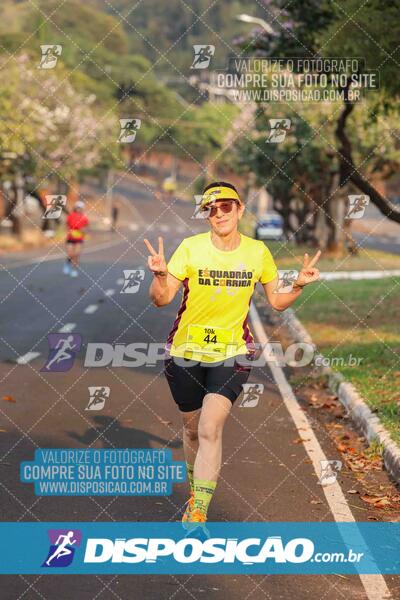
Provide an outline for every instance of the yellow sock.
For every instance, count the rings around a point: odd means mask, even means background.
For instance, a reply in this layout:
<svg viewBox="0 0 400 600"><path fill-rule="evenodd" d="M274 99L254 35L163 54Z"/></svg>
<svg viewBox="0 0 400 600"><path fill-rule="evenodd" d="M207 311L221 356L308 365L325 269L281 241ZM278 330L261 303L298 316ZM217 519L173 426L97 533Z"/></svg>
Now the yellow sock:
<svg viewBox="0 0 400 600"><path fill-rule="evenodd" d="M197 509L205 516L207 515L208 508L214 492L216 485L217 481L202 480L194 478L194 510Z"/></svg>
<svg viewBox="0 0 400 600"><path fill-rule="evenodd" d="M193 473L194 465L187 462L186 463L187 471L190 487L191 492L194 492L194 482Z"/></svg>

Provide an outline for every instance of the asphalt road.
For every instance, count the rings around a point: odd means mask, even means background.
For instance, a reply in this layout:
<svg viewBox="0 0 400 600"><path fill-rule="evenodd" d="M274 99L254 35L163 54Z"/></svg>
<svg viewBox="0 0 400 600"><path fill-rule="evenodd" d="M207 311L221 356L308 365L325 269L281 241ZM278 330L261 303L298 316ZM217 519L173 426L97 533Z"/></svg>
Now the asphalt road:
<svg viewBox="0 0 400 600"><path fill-rule="evenodd" d="M356 241L361 247L375 249L394 254L400 254L400 236L393 237L385 236L375 236L357 232L352 235Z"/></svg>
<svg viewBox="0 0 400 600"><path fill-rule="evenodd" d="M0 402L0 501L2 521L177 521L187 496L186 484L176 485L172 497L36 497L32 486L19 482L19 463L31 459L37 447L105 448L144 447L172 449L176 460L183 460L180 418L162 373L162 362L153 367L129 368L84 368L83 359L86 343L97 342L128 344L134 342L164 342L178 307L179 299L159 310L149 302L148 292L151 276L148 272L137 294L120 294L123 270L145 267L148 259L143 236L155 242L159 234L163 235L167 257L184 237L206 229L203 223L190 218L191 208L181 201L168 208L153 199L149 191L127 179L117 185L117 191L125 197L124 218L129 219L109 240L98 243L93 238L83 257L81 274L76 280L63 275L59 249L10 257L4 261L0 273L1 316L0 357L1 395L11 396L16 402ZM266 385L261 401L253 410L235 406L225 430L222 474L209 514L210 521L330 521L334 519L312 466L302 444L293 444L299 433L284 404L272 375L267 369L254 368L250 381ZM198 576L66 576L2 576L1 598L62 598L92 599L170 598L175 600L208 598L310 600L363 599L369 597L358 576ZM65 373L41 373L47 354L47 335L65 328L82 336L83 348L72 369ZM88 386L110 386L110 399L99 413L84 410L89 400ZM336 449L327 437L318 433L320 443L329 459L337 456ZM386 583L393 588L393 578Z"/></svg>
<svg viewBox="0 0 400 600"><path fill-rule="evenodd" d="M354 222L352 234L356 241L361 247L375 249L394 254L400 254L400 228L399 224L386 218L380 212L376 206L370 203L367 207L360 223L366 229L359 230L357 221Z"/></svg>

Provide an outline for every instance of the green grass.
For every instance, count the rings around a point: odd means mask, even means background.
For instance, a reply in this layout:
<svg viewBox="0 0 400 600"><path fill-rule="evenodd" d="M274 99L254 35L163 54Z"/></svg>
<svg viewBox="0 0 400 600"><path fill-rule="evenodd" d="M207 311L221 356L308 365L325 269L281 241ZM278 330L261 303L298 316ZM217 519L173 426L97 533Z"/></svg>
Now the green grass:
<svg viewBox="0 0 400 600"><path fill-rule="evenodd" d="M339 360L333 367L335 371L341 372L347 380L354 384L357 389L391 433L394 440L400 443L400 278L395 277L379 280L320 282L304 289L301 296L293 306L298 317L308 330L319 350L326 358ZM349 357L354 357L351 363Z"/></svg>
<svg viewBox="0 0 400 600"><path fill-rule="evenodd" d="M321 281L304 289L300 297L293 306L298 317L309 332L319 351L333 362L332 367L352 383L388 429L395 441L400 441L400 277L392 277L379 280L355 280ZM347 256L340 258L322 256L317 265L321 271L339 271L400 269L400 256L370 249L361 249L357 256ZM305 251L312 255L316 249L285 243L267 241L267 245L280 269L300 269ZM240 224L240 230L246 235L253 236L255 219L245 215Z"/></svg>
<svg viewBox="0 0 400 600"><path fill-rule="evenodd" d="M377 271L391 269L400 269L400 256L373 249L360 249L357 255L346 255L340 258L329 257L322 255L317 264L320 271L345 271L370 270ZM306 246L297 246L287 243L283 244L279 242L267 242L267 245L275 259L279 267L283 269L300 269L305 252L312 256L317 250Z"/></svg>

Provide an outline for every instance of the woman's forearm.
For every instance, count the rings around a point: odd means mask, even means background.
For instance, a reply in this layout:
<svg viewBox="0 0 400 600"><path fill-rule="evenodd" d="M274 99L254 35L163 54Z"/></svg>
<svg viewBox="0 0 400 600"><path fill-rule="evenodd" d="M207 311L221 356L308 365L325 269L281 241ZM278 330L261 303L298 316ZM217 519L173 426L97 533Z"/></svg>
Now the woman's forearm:
<svg viewBox="0 0 400 600"><path fill-rule="evenodd" d="M162 306L169 303L169 288L167 280L167 274L162 276L160 275L154 275L154 277L149 290L149 294L153 302L157 306Z"/></svg>
<svg viewBox="0 0 400 600"><path fill-rule="evenodd" d="M295 287L291 292L287 293L275 293L272 300L271 304L274 309L279 311L283 311L293 304L294 301L301 295L302 289L301 287Z"/></svg>

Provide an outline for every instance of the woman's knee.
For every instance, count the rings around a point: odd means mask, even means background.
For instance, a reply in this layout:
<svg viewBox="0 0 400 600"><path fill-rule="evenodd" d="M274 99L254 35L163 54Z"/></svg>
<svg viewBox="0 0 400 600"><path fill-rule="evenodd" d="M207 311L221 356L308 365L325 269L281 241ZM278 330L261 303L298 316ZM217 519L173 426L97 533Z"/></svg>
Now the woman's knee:
<svg viewBox="0 0 400 600"><path fill-rule="evenodd" d="M183 416L183 428L185 436L191 441L197 441L198 437L198 431L199 415L196 410L196 414L192 414L184 413Z"/></svg>
<svg viewBox="0 0 400 600"><path fill-rule="evenodd" d="M222 427L221 425L210 420L211 421L205 420L207 421L200 421L199 425L198 432L199 439L209 442L215 442L222 437Z"/></svg>
<svg viewBox="0 0 400 600"><path fill-rule="evenodd" d="M183 428L186 436L190 441L197 441L198 439L198 431L192 427L188 426L184 424Z"/></svg>

